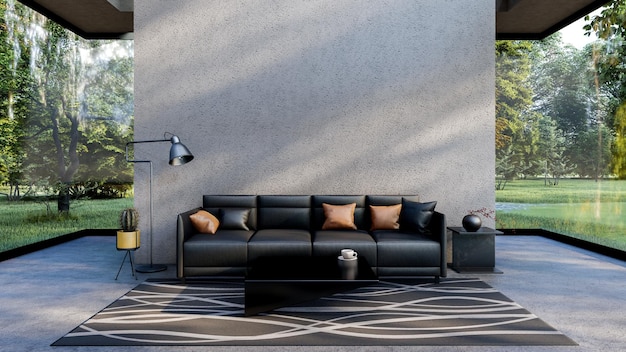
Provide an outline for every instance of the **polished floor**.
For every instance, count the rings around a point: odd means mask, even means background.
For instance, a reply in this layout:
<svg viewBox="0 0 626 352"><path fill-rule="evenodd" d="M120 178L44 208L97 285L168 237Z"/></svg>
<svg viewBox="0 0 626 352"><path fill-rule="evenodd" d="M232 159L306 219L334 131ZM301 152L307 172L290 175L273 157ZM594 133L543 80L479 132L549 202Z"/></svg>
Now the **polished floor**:
<svg viewBox="0 0 626 352"><path fill-rule="evenodd" d="M312 347L156 347L132 348L133 351L357 351L599 351L626 351L626 263L541 237L529 236L499 236L496 240L496 265L504 274L460 274L450 271L449 276L479 277L511 298L578 343L577 347L527 347L523 346L483 347L449 346L443 347ZM138 282L130 274L130 267L124 267L118 281L114 279L124 252L116 252L114 237L86 237L0 263L0 351L117 351L131 349L116 347L50 347L52 343L135 286ZM151 277L175 277L174 267L170 266L168 271L152 274L139 274L139 281Z"/></svg>

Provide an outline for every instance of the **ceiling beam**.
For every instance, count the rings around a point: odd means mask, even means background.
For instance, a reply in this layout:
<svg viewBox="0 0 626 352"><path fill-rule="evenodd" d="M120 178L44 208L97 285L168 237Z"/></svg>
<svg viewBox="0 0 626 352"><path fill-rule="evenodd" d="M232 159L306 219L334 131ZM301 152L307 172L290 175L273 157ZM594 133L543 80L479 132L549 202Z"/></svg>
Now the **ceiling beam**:
<svg viewBox="0 0 626 352"><path fill-rule="evenodd" d="M134 10L134 0L107 0L108 2L120 11L123 12L133 12Z"/></svg>
<svg viewBox="0 0 626 352"><path fill-rule="evenodd" d="M496 0L496 12L507 12L511 10L520 0Z"/></svg>
<svg viewBox="0 0 626 352"><path fill-rule="evenodd" d="M581 18L596 10L606 4L609 0L595 0L591 2L575 11L568 14L557 22L551 24L550 26L543 30L538 32L516 32L496 31L496 40L540 40L560 30ZM496 21L498 21L498 12L496 15ZM510 12L506 14L510 16ZM524 0L517 0L523 2ZM533 20L529 18L528 21Z"/></svg>

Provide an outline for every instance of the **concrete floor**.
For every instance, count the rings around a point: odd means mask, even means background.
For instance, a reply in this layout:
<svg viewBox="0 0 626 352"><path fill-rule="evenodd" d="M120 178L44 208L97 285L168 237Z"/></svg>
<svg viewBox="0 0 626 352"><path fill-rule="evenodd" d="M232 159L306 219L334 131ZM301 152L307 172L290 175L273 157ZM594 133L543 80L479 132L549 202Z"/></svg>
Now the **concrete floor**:
<svg viewBox="0 0 626 352"><path fill-rule="evenodd" d="M134 347L133 351L357 351L599 351L626 351L626 263L540 237L500 236L496 240L496 266L505 274L460 274L450 271L449 277L479 277L544 320L580 344L576 347L467 347L463 346L431 347L412 346L408 347L145 347ZM131 349L116 347L49 347L52 343L148 277L175 277L174 266L170 266L168 271L152 274L139 274L139 280L132 279L128 265L124 267L118 281L113 280L124 253L115 251L115 237L86 237L0 263L0 351L114 351Z"/></svg>

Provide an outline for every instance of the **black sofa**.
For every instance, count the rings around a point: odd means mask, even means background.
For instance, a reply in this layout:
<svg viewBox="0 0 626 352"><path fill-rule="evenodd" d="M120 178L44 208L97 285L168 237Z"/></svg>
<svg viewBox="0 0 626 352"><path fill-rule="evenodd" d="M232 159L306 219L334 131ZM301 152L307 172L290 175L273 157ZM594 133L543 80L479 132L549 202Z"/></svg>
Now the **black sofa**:
<svg viewBox="0 0 626 352"><path fill-rule="evenodd" d="M360 257L366 257L375 272L381 277L433 276L436 281L446 276L446 223L444 214L434 211L428 213L427 227L422 231L408 230L402 222L399 230L380 230L370 231L371 223L370 205L384 206L404 203L401 220L406 220L404 209L418 202L418 196L338 195L203 195L203 206L179 214L177 221L177 276L182 279L193 276L244 276L250 263L257 258L263 256L338 256L342 248L351 248L357 251ZM356 203L354 218L355 230L321 230L325 220L323 203L337 205ZM189 216L203 209L220 218L220 226L215 234L198 233Z"/></svg>

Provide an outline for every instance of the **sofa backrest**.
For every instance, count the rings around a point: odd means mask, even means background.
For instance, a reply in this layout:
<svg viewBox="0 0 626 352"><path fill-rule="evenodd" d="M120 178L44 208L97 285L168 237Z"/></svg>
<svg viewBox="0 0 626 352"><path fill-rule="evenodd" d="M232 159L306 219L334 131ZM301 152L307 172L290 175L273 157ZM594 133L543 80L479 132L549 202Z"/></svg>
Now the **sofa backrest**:
<svg viewBox="0 0 626 352"><path fill-rule="evenodd" d="M313 214L312 230L320 230L325 222L324 210L322 204L325 203L335 205L342 205L356 203L356 207L354 217L355 224L359 230L368 230L365 211L366 203L366 196L362 195L314 195L312 198L312 208Z"/></svg>
<svg viewBox="0 0 626 352"><path fill-rule="evenodd" d="M418 202L420 198L416 195L369 195L365 198L369 209L369 205L380 206L386 206L398 204L401 204L403 198L410 201Z"/></svg>
<svg viewBox="0 0 626 352"><path fill-rule="evenodd" d="M258 229L298 229L309 230L311 222L311 197L298 195L260 195L257 202L258 208Z"/></svg>
<svg viewBox="0 0 626 352"><path fill-rule="evenodd" d="M279 229L303 229L320 230L325 221L322 203L337 205L356 203L356 207L354 216L357 228L361 230L369 230L371 226L371 213L368 205L383 206L401 204L403 198L410 201L418 202L420 198L416 195L312 195L203 195L203 208L217 216L221 209L251 209L247 224L250 230L274 228Z"/></svg>
<svg viewBox="0 0 626 352"><path fill-rule="evenodd" d="M219 216L220 210L237 209L250 209L250 211L247 222L247 227L251 230L257 230L257 196L253 195L203 195L203 208L216 216Z"/></svg>

